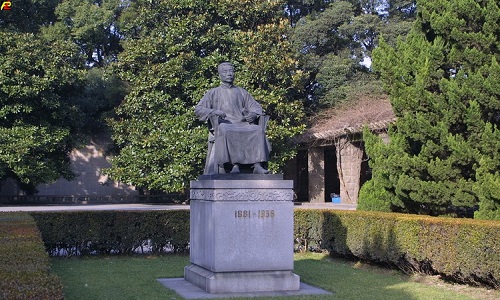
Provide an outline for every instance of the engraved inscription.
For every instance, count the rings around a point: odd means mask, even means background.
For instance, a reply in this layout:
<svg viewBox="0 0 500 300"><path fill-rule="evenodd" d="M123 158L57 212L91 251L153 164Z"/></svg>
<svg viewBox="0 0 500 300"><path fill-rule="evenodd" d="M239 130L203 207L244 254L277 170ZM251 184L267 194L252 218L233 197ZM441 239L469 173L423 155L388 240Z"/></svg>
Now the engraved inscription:
<svg viewBox="0 0 500 300"><path fill-rule="evenodd" d="M258 217L261 218L274 218L275 215L275 211L273 210L258 210Z"/></svg>
<svg viewBox="0 0 500 300"><path fill-rule="evenodd" d="M251 216L251 211L249 210L236 210L235 213L235 218L250 218Z"/></svg>
<svg viewBox="0 0 500 300"><path fill-rule="evenodd" d="M235 210L234 213L235 218L239 219L240 218L257 218L261 219L270 218L274 218L275 216L275 210L254 210L256 211L248 210Z"/></svg>

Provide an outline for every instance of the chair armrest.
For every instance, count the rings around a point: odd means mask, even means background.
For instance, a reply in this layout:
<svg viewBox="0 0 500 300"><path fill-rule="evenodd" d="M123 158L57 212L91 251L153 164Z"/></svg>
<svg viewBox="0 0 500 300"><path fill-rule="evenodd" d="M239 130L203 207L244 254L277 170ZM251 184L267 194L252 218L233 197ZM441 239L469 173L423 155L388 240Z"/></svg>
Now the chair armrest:
<svg viewBox="0 0 500 300"><path fill-rule="evenodd" d="M219 117L217 115L213 115L208 118L207 123L209 130L209 131L213 132L217 132L218 131L219 121L218 122Z"/></svg>
<svg viewBox="0 0 500 300"><path fill-rule="evenodd" d="M260 117L259 115L258 121L258 125L260 125L264 131L266 130L268 122L270 118L270 116L268 115L261 115Z"/></svg>

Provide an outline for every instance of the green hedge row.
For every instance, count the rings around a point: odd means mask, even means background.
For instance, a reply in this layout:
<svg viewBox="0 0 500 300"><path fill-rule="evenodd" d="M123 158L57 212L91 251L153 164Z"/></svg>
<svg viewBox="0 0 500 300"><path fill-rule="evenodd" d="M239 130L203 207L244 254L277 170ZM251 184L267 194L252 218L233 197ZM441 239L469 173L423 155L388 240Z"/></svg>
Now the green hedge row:
<svg viewBox="0 0 500 300"><path fill-rule="evenodd" d="M58 256L62 255L67 256L93 254L108 254L157 253L172 252L177 253L189 251L189 211L81 211L77 212L38 212L32 214L41 232L45 246L50 255Z"/></svg>
<svg viewBox="0 0 500 300"><path fill-rule="evenodd" d="M18 213L0 213L0 299L48 299L52 300L59 299L63 299L62 285L58 277L50 273L50 266L49 259L45 251L41 237L35 222L28 214Z"/></svg>
<svg viewBox="0 0 500 300"><path fill-rule="evenodd" d="M416 272L431 274L439 274L459 282L487 284L495 288L499 287L498 279L500 272L500 222L465 219L453 219L390 213L354 211L317 210L297 209L295 213L294 237L296 250L328 251L332 255L348 256L363 260L395 266L408 273ZM40 229L46 248L51 255L69 255L115 253L138 253L188 252L189 243L189 211L105 211L83 212L32 213Z"/></svg>
<svg viewBox="0 0 500 300"><path fill-rule="evenodd" d="M499 288L500 264L500 221L484 221L468 219L454 219L390 213L353 211L310 210L295 210L295 238L299 245L307 250L325 249L332 255L349 256L364 260L395 266L408 273L415 272L431 274L440 274L445 277L460 282L479 284L486 284L495 288Z"/></svg>

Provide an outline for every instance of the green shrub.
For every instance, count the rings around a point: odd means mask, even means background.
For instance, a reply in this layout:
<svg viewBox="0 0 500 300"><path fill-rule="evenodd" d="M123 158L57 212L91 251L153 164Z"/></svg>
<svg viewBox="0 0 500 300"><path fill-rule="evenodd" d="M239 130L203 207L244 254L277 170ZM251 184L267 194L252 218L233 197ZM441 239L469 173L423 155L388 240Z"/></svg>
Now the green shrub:
<svg viewBox="0 0 500 300"><path fill-rule="evenodd" d="M308 250L323 249L329 251L331 255L353 256L359 259L395 266L406 272L418 272L430 274L440 274L455 281L478 284L486 284L496 288L499 286L498 277L500 273L500 222L463 219L440 218L423 216L376 212L320 210L295 210L295 236L299 248L303 245L319 245L318 249L310 246Z"/></svg>
<svg viewBox="0 0 500 300"><path fill-rule="evenodd" d="M176 253L188 251L189 235L189 211L185 210L169 211L98 211L38 212L32 214L41 232L45 246L50 255L64 255L107 254L156 253L172 252Z"/></svg>
<svg viewBox="0 0 500 300"><path fill-rule="evenodd" d="M376 211L391 212L391 205L390 201L381 200L387 198L386 192L379 186L375 185L373 180L369 180L362 186L360 192L357 206L357 210L372 211Z"/></svg>
<svg viewBox="0 0 500 300"><path fill-rule="evenodd" d="M44 250L42 239L34 221L28 214L20 213L0 213L0 299L63 299L62 286L58 277L50 273L50 265L48 257Z"/></svg>
<svg viewBox="0 0 500 300"><path fill-rule="evenodd" d="M415 272L441 275L460 282L487 284L497 289L500 264L500 222L464 219L441 218L404 214L358 211L312 210L297 209L294 214L296 251L329 251L331 255L349 256L397 267L408 273ZM117 254L177 252L187 252L189 243L189 211L113 211L32 213L40 229L47 251L52 255L71 255L113 253Z"/></svg>

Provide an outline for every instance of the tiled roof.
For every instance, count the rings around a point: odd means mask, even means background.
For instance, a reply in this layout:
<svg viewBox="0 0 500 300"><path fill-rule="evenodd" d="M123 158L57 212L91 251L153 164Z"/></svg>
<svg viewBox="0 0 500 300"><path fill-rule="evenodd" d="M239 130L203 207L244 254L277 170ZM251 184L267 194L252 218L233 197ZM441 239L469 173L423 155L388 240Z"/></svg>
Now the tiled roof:
<svg viewBox="0 0 500 300"><path fill-rule="evenodd" d="M374 131L384 129L388 127L390 123L394 122L396 118L393 112L392 107L387 97L372 99L365 97L355 102L351 102L325 111L312 120L310 128L303 134L294 138L295 143L312 143L319 140L331 140L349 134L361 133L365 125L370 129Z"/></svg>

